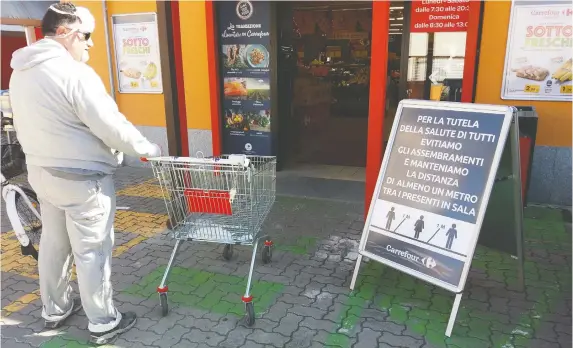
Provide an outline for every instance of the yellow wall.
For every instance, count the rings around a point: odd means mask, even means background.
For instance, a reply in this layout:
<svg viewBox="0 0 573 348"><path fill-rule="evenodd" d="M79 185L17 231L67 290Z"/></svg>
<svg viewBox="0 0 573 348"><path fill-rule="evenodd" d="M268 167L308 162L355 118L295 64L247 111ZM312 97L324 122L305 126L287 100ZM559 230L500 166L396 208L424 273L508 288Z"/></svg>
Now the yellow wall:
<svg viewBox="0 0 573 348"><path fill-rule="evenodd" d="M90 59L88 63L98 74L102 79L109 93L110 90L107 57L105 40L105 34L103 26L104 25L103 18L103 7L101 1L74 1L75 6L82 6L88 8L94 16L96 20L96 27L94 33L92 34L92 38L94 45L90 51Z"/></svg>
<svg viewBox="0 0 573 348"><path fill-rule="evenodd" d="M502 88L502 78L504 67L507 37L511 6L511 1L486 1L481 41L481 50L479 60L477 85L475 103L514 105L530 105L536 108L539 118L536 144L551 146L572 146L572 102L522 101L502 100L500 96Z"/></svg>
<svg viewBox="0 0 573 348"><path fill-rule="evenodd" d="M187 124L188 128L199 129L211 129L211 115L207 49L206 28L206 21L205 0L198 1L180 1L179 5L183 68L185 92Z"/></svg>
<svg viewBox="0 0 573 348"><path fill-rule="evenodd" d="M180 1L180 21L184 83L186 104L187 127L195 129L211 129L209 84L206 27L205 0L197 1ZM110 42L112 50L112 62L116 99L120 109L130 121L137 125L154 126L166 126L164 103L163 95L151 94L121 94L117 92L117 77L111 19L111 15L142 12L157 12L156 1L107 1ZM103 23L103 7L101 1L75 1L75 5L87 7L92 13L96 19L96 30L93 35L95 45L91 50L89 63L100 76L109 92L109 76Z"/></svg>
<svg viewBox="0 0 573 348"><path fill-rule="evenodd" d="M119 14L149 12L157 12L156 1L107 1L109 31L114 79L116 100L120 110L130 121L136 125L145 126L156 126L165 127L166 125L164 98L163 94L123 94L117 93L118 89L113 37L111 19L112 15ZM96 29L93 35L93 40L95 45L90 51L90 60L88 63L93 67L103 80L109 92L109 78L107 56L104 27L102 1L74 1L74 5L88 7L96 19Z"/></svg>

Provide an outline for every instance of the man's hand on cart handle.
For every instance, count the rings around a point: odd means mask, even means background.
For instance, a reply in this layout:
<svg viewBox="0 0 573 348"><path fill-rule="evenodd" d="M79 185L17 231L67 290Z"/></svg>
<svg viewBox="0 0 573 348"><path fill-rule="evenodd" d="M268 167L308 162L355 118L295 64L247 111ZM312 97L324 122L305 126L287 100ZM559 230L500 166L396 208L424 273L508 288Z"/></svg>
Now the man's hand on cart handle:
<svg viewBox="0 0 573 348"><path fill-rule="evenodd" d="M152 144L154 148L154 151L152 155L148 157L158 157L162 156L163 152L163 151L160 145L153 143ZM147 157L141 157L140 160L144 162L147 162Z"/></svg>
<svg viewBox="0 0 573 348"><path fill-rule="evenodd" d="M152 144L155 148L155 152L152 157L158 157L162 156L163 152L161 146L157 144L153 143Z"/></svg>

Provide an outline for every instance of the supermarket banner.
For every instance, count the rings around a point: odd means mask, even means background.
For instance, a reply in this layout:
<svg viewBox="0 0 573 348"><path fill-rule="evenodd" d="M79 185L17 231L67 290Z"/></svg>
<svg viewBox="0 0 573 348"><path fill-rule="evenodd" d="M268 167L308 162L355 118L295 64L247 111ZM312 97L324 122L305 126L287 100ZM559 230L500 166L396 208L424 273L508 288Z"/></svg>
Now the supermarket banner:
<svg viewBox="0 0 573 348"><path fill-rule="evenodd" d="M441 32L462 32L467 31L470 7L470 0L413 0L411 6L411 24L410 26L411 32L422 32L426 33Z"/></svg>
<svg viewBox="0 0 573 348"><path fill-rule="evenodd" d="M223 1L218 4L219 41L220 45L219 57L221 64L221 83L223 91L223 113L222 117L223 129L223 153L272 156L272 136L271 127L273 120L271 113L271 85L270 80L271 42L270 38L271 18L271 2L239 0L241 1Z"/></svg>
<svg viewBox="0 0 573 348"><path fill-rule="evenodd" d="M113 32L115 47L116 68L119 93L163 93L157 23L157 17L155 13L137 13L135 14L116 15L112 16Z"/></svg>
<svg viewBox="0 0 573 348"><path fill-rule="evenodd" d="M507 44L501 98L508 100L542 100L547 101L572 100L572 51L573 45L572 30L573 10L571 2L546 0L542 2L518 1L513 1Z"/></svg>

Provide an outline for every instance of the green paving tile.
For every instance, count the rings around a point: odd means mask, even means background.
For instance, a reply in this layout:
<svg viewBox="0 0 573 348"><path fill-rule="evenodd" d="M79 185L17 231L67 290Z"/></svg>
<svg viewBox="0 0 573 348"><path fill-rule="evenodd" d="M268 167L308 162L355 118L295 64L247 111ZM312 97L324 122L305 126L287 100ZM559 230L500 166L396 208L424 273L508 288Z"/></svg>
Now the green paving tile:
<svg viewBox="0 0 573 348"><path fill-rule="evenodd" d="M526 287L530 289L537 289L540 297L531 302L532 308L524 308L518 322L508 323L508 316L492 311L485 311L479 301L465 297L462 301L451 338L445 337L445 331L454 297L454 295L417 280L407 275L372 261L363 265L352 297L349 297L346 304L351 305L354 310L353 314L342 310L339 323L348 331L354 329L349 325L356 322L355 316L360 312L360 303L366 304L373 299L379 309L389 313L389 319L394 322L406 325L410 332L424 337L427 342L436 347L458 348L487 347L514 348L527 346L535 329L551 311L564 292L571 291L571 264L556 265L525 259ZM571 235L565 231L560 210L540 209L528 209L524 223L525 247L529 252L552 253L571 258ZM478 245L472 267L485 271L490 280L509 285L517 285L517 262L508 255ZM327 344L348 347L347 338L338 333L331 335Z"/></svg>
<svg viewBox="0 0 573 348"><path fill-rule="evenodd" d="M57 336L41 344L39 348L59 348L63 347L70 348L81 348L94 347L85 340L77 340L73 338L65 336Z"/></svg>
<svg viewBox="0 0 573 348"><path fill-rule="evenodd" d="M543 207L533 206L529 206L524 209L524 217L526 218L543 220L547 220L561 222L563 221L563 215L561 209L555 209Z"/></svg>
<svg viewBox="0 0 573 348"><path fill-rule="evenodd" d="M173 267L168 282L169 291L168 296L169 302L200 309L220 314L233 314L241 316L245 313L244 304L241 299L246 287L246 277L229 276L190 268ZM263 281L253 281L252 288L253 301L256 313L265 312L285 286L278 283ZM159 267L143 279L139 284L135 284L123 291L131 295L148 298L156 295L156 288L162 278L165 267Z"/></svg>
<svg viewBox="0 0 573 348"><path fill-rule="evenodd" d="M316 245L318 238L316 237L298 237L293 245L289 245L288 242L278 240L273 247L277 250L289 252L294 253L292 254L302 255L311 253L314 249Z"/></svg>

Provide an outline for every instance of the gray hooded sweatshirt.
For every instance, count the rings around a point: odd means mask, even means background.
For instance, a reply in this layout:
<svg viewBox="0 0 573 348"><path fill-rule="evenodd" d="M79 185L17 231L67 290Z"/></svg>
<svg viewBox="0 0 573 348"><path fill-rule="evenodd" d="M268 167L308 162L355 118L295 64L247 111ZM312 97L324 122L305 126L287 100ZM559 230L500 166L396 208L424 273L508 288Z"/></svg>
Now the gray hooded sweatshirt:
<svg viewBox="0 0 573 348"><path fill-rule="evenodd" d="M107 92L101 79L91 67L84 63L75 61L62 45L51 39L43 39L35 43L14 52L11 63L13 70L10 82L10 98L17 137L21 144L28 164L42 167L75 172L81 171L113 174L120 163L121 152L134 157L152 157L161 155L159 148L147 140L119 111L117 105Z"/></svg>

